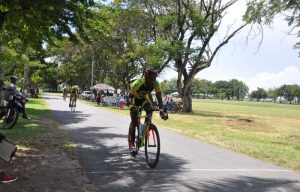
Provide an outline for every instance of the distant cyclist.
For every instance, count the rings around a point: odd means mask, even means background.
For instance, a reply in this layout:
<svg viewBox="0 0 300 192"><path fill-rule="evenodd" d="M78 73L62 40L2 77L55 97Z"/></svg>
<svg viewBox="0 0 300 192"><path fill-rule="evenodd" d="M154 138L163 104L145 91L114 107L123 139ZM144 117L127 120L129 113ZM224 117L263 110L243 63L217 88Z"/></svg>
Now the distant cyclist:
<svg viewBox="0 0 300 192"><path fill-rule="evenodd" d="M163 109L162 96L159 83L156 79L157 75L158 75L156 70L152 69L146 69L142 78L138 79L132 84L129 96L128 104L130 108L131 123L129 129L130 138L127 139L129 139L130 151L135 153L136 149L134 142L135 138L135 126L136 128L138 122L137 121L139 112L138 111L138 106L142 106L142 107L146 112L147 116L151 116L153 111L152 98L151 93L154 89L155 90L159 108L161 118L165 120L168 118L168 114Z"/></svg>
<svg viewBox="0 0 300 192"><path fill-rule="evenodd" d="M73 85L70 91L70 98L69 107L76 107L77 98L79 94L79 89L77 85L74 86ZM72 103L72 99L74 98L74 103Z"/></svg>
<svg viewBox="0 0 300 192"><path fill-rule="evenodd" d="M67 96L67 88L65 86L63 89L63 99L65 100Z"/></svg>

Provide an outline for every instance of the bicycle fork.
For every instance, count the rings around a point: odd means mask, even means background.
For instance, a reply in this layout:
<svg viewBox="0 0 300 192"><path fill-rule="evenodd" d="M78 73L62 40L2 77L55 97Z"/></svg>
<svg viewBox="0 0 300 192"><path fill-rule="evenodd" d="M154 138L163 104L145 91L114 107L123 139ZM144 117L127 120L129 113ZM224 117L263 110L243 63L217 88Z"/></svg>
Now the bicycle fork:
<svg viewBox="0 0 300 192"><path fill-rule="evenodd" d="M144 127L143 135L140 136L139 139L139 147L143 147L145 144L149 147L156 147L157 144L155 136L155 131L152 129L151 129L149 124L147 122L146 127ZM147 138L147 142L145 143L144 144L145 140L146 136ZM140 133L139 134L143 134L141 133Z"/></svg>
<svg viewBox="0 0 300 192"><path fill-rule="evenodd" d="M150 129L150 125L148 125L147 128L147 133L146 137L147 135L148 147L156 147L156 142L157 144L155 136L155 131L152 129ZM150 143L151 140L153 143Z"/></svg>

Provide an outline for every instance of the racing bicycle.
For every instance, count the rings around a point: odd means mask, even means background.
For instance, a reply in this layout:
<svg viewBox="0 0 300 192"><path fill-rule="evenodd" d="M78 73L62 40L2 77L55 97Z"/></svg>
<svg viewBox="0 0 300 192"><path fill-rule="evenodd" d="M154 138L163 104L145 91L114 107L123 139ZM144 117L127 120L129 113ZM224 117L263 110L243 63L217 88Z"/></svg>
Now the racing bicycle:
<svg viewBox="0 0 300 192"><path fill-rule="evenodd" d="M72 98L69 106L71 111L74 112L75 112L76 104L76 97L78 96L74 95L70 97L72 97Z"/></svg>
<svg viewBox="0 0 300 192"><path fill-rule="evenodd" d="M140 148L145 147L145 153L146 161L148 165L150 168L154 168L157 164L159 160L160 152L160 140L159 133L157 128L152 122L152 115L150 116L142 116L142 107L138 107L138 117L136 125L138 125L134 127L135 131L135 141L134 143L137 150L136 152L132 153L134 156L138 154ZM128 139L129 149L130 147L130 141L129 143L130 138L130 134L128 131ZM140 123L142 118L146 118L144 124Z"/></svg>

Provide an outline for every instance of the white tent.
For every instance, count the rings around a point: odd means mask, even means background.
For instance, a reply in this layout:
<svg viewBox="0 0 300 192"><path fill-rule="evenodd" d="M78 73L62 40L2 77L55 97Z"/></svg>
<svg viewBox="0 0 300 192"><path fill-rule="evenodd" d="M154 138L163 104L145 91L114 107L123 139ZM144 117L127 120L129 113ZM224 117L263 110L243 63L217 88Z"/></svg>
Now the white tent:
<svg viewBox="0 0 300 192"><path fill-rule="evenodd" d="M107 91L105 90L111 91L115 91L115 87L114 89L112 86L102 83L101 84L97 84L90 88L91 90L95 89L96 90L100 90Z"/></svg>

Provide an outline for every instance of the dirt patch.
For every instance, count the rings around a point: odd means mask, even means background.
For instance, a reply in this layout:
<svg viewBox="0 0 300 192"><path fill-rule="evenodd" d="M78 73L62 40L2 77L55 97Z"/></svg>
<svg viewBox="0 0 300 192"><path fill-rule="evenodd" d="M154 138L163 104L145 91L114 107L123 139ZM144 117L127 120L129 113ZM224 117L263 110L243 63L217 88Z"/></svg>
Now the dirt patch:
<svg viewBox="0 0 300 192"><path fill-rule="evenodd" d="M89 180L79 163L76 153L72 147L61 147L56 143L68 138L65 134L51 118L51 117L40 119L34 119L50 129L48 133L44 134L39 137L34 139L34 143L36 147L28 149L19 149L16 154L16 155L10 164L0 160L0 169L4 170L8 174L17 176L18 180L10 184L0 184L0 192L94 192L96 189Z"/></svg>
<svg viewBox="0 0 300 192"><path fill-rule="evenodd" d="M256 124L253 120L245 118L240 118L238 119L229 119L225 121L225 125L232 127L241 126L257 127L257 122Z"/></svg>

